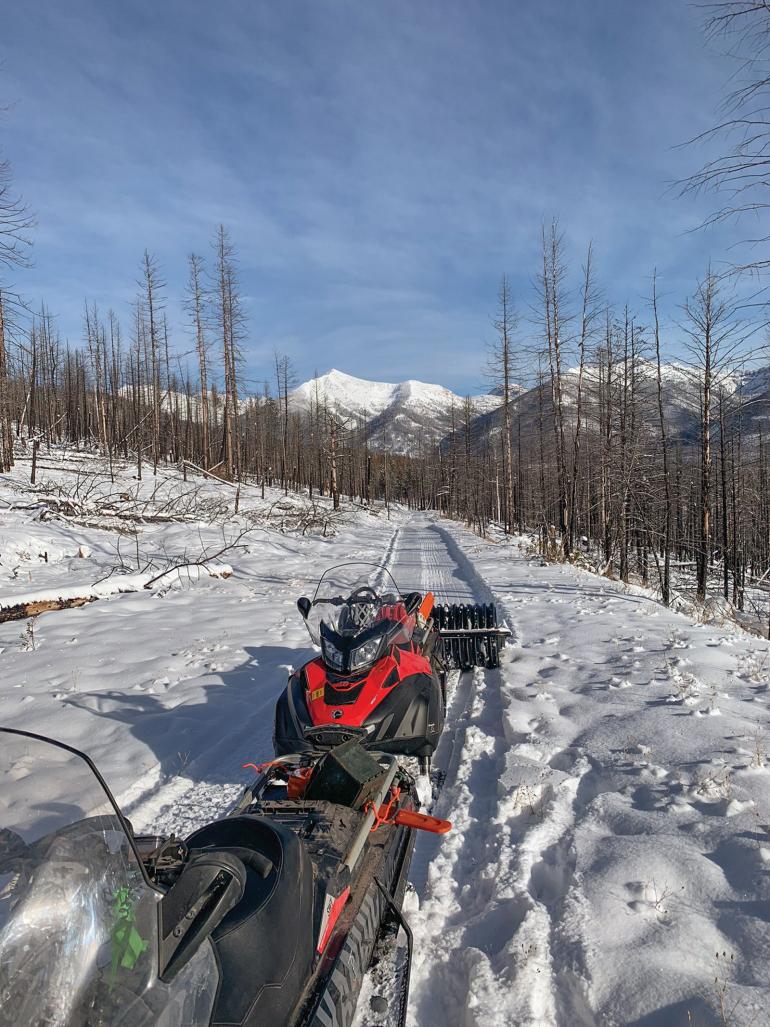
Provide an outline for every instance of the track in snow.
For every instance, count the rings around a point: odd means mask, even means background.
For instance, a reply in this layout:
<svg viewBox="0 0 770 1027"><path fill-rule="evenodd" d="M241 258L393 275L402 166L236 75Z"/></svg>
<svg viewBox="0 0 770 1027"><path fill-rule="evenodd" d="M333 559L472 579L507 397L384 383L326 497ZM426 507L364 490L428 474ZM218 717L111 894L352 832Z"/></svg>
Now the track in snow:
<svg viewBox="0 0 770 1027"><path fill-rule="evenodd" d="M506 716L511 696L511 663L517 650L508 648L501 669L452 675L445 729L433 762L446 778L433 812L454 822L449 836L418 835L410 876L421 907L408 913L416 937L409 1021L415 1027L477 1026L512 1022L593 1027L596 1022L586 1002L581 974L581 939L565 935L561 925L572 884L572 834L575 818L575 797L588 762L553 747L554 769L527 758L527 729L515 734ZM448 530L426 519L402 528L391 561L391 570L402 589L433 590L438 600L488 602L496 597ZM358 1025L371 1027L382 1020L367 1010L359 1009ZM512 629L511 610L501 609Z"/></svg>
<svg viewBox="0 0 770 1027"><path fill-rule="evenodd" d="M438 601L463 602L474 600L478 594L468 576L450 551L448 538L440 527L427 520L400 527L388 563L388 568L402 592L413 590L423 592L432 591Z"/></svg>

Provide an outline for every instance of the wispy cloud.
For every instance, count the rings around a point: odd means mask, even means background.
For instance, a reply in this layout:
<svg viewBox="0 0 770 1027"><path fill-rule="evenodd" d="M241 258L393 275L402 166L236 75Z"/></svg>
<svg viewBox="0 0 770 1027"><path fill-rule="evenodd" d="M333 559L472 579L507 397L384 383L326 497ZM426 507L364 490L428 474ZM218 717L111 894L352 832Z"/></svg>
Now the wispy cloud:
<svg viewBox="0 0 770 1027"><path fill-rule="evenodd" d="M16 4L4 13L0 96L17 103L4 123L2 145L37 216L36 266L21 283L28 295L47 299L66 335L77 339L85 296L126 316L141 253L148 246L165 268L168 313L178 325L185 256L192 249L205 254L216 223L228 223L238 248L250 314L249 375L268 375L273 347L291 349L300 375L335 365L364 376L437 379L461 391L474 388L499 276L506 270L523 307L530 301L541 221L560 214L576 262L591 237L609 298L639 302L656 264L672 306L732 238L728 228L690 236L704 208L666 191L666 184L690 170L698 155L671 148L710 123L728 68L705 49L695 11L675 0L509 3L504 0L356 3L351 0L299 0L291 4L72 0L68 5Z"/></svg>

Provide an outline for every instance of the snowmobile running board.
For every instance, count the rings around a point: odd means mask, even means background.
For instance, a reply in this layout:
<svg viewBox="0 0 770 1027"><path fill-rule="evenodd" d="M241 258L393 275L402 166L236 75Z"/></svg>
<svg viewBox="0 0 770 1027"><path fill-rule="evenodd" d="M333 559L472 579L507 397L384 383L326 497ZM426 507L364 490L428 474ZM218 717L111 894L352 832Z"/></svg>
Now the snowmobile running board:
<svg viewBox="0 0 770 1027"><path fill-rule="evenodd" d="M445 657L449 666L464 671L477 667L492 669L499 667L499 651L512 632L504 625L498 625L495 604L435 604L430 618L444 644Z"/></svg>

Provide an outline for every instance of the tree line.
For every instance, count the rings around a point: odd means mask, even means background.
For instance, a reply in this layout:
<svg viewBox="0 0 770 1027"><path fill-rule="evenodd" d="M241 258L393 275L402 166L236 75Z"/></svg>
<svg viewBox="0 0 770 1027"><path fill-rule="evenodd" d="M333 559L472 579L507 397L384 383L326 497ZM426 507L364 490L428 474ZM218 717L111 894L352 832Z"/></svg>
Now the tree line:
<svg viewBox="0 0 770 1027"><path fill-rule="evenodd" d="M678 333L687 353L671 380L658 312L658 284L653 274L646 310L615 309L600 299L591 245L579 269L571 267L563 235L555 222L543 230L535 297L525 297L529 314L522 324L506 277L501 280L487 374L501 401L498 412L480 418L470 398L450 409L446 437L438 446L419 441L409 457L371 448L368 412L345 418L317 391L308 410L295 410L290 401L294 378L290 356L276 352L271 378L256 392L244 384L242 347L248 335L234 246L223 225L216 230L210 260L190 254L184 307L189 333L181 347L172 343L162 269L148 251L141 258L129 324L87 302L83 310L83 343L64 342L45 306L24 321L8 313L14 305L0 290L0 463L8 471L14 461L14 444L27 440L34 450L64 444L98 450L107 461L133 462L138 479L170 464L228 479L329 497L339 506L340 496L440 510L486 533L494 521L507 533L536 531L542 552L568 561L592 552L605 572L658 583L665 602L688 566L701 601L718 572L723 596L741 609L748 586L761 581L770 565L770 453L763 420L754 416L755 396L742 394L753 336L723 283L709 270L684 305ZM673 392L679 405L669 410Z"/></svg>

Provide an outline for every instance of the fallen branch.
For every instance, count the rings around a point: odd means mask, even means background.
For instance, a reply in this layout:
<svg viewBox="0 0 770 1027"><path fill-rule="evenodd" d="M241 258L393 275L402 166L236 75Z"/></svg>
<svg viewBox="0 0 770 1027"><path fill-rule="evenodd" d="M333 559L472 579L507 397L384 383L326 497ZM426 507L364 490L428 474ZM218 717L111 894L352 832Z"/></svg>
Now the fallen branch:
<svg viewBox="0 0 770 1027"><path fill-rule="evenodd" d="M230 481L215 474L211 471L208 471L188 460L184 460L183 465L206 477L233 488L237 487L236 483Z"/></svg>

